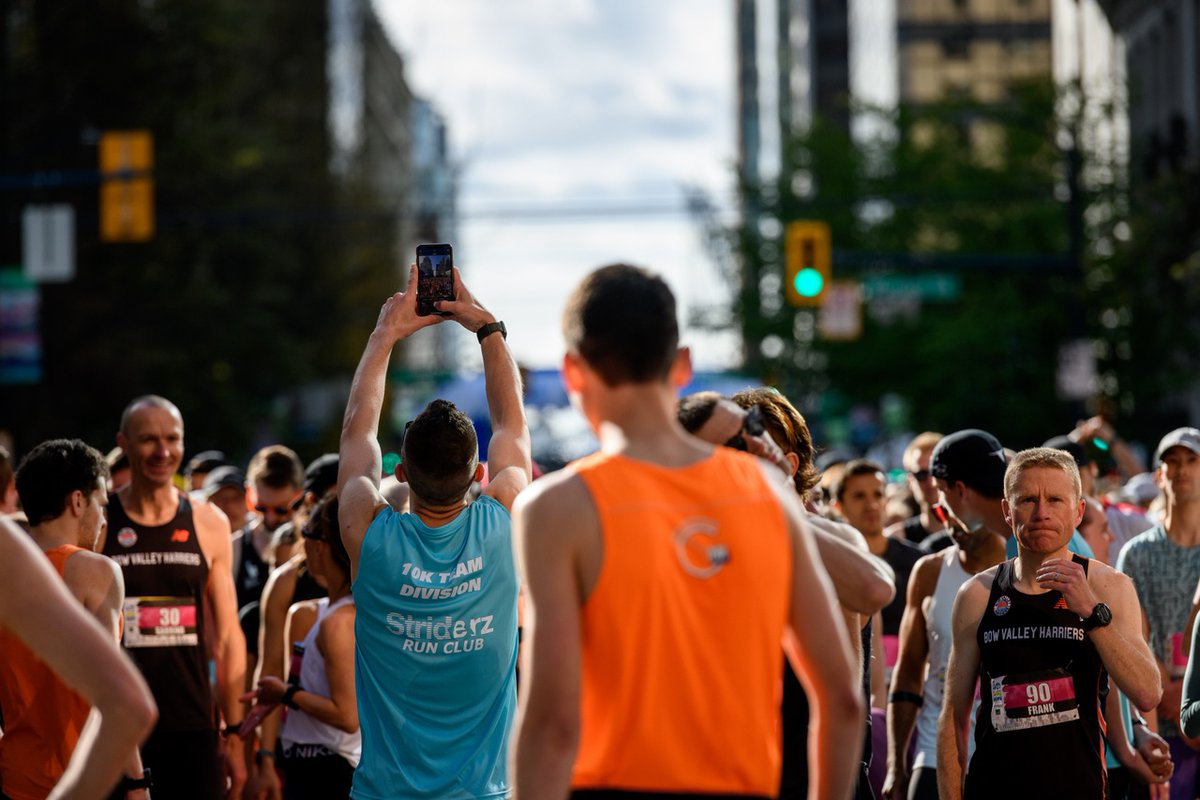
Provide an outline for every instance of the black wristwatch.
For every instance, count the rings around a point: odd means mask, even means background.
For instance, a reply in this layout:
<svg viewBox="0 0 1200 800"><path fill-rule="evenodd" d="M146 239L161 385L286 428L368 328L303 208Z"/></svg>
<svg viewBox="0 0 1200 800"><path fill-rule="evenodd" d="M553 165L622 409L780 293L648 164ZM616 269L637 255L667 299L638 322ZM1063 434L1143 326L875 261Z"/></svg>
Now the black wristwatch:
<svg viewBox="0 0 1200 800"><path fill-rule="evenodd" d="M132 778L125 775L118 787L119 791L124 792L133 791L139 789L150 789L153 785L150 768L144 768L142 778Z"/></svg>
<svg viewBox="0 0 1200 800"><path fill-rule="evenodd" d="M294 699L295 694L302 689L298 684L291 684L284 692L281 699L281 703L285 706L292 709L297 709L298 707Z"/></svg>
<svg viewBox="0 0 1200 800"><path fill-rule="evenodd" d="M1096 604L1091 615L1087 618L1082 620L1082 627L1085 632L1089 632L1097 628L1106 626L1110 624L1112 620L1112 614L1110 609L1105 603L1101 602Z"/></svg>
<svg viewBox="0 0 1200 800"><path fill-rule="evenodd" d="M493 333L498 332L506 339L507 335L506 327L503 321L496 321L482 326L477 332L477 339L481 344L485 338Z"/></svg>

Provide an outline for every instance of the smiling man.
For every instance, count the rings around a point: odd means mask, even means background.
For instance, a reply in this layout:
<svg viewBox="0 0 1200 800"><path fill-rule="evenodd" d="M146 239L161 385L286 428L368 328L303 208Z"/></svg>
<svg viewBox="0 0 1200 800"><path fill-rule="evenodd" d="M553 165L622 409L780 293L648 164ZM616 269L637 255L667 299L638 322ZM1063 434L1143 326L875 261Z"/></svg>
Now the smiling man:
<svg viewBox="0 0 1200 800"><path fill-rule="evenodd" d="M1006 468L1002 511L1017 540L1018 556L969 579L958 592L952 615L953 639L938 740L938 781L942 798L1011 798L1023 792L1041 797L1102 798L1107 797L1101 714L1110 676L1136 706L1146 711L1158 704L1162 690L1155 661L1141 635L1141 612L1131 580L1100 562L1071 554L1066 546L1084 513L1078 469L1070 455L1047 447L1021 451ZM967 766L967 738L977 678L981 684L981 703L975 727L975 752Z"/></svg>
<svg viewBox="0 0 1200 800"><path fill-rule="evenodd" d="M231 538L228 520L214 505L178 490L173 482L184 452L184 423L177 407L164 397L149 395L132 400L122 415L117 441L129 457L132 482L109 498L107 532L100 550L121 565L126 589L124 605L124 647L149 684L160 711L159 723L141 751L145 765L153 769L155 797L208 799L223 796L222 767L230 780L230 796L239 796L246 772L241 743L234 732L222 745L213 722L213 700L209 677L209 651L215 655L219 704L231 731L242 721L241 695L245 669L245 643L238 619L231 563Z"/></svg>

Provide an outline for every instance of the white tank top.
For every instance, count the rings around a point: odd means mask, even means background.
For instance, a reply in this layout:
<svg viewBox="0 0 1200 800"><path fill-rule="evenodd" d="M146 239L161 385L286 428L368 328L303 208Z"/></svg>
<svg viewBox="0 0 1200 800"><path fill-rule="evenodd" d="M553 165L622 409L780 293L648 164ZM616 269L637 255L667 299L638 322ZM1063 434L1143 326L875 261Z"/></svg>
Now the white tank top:
<svg viewBox="0 0 1200 800"><path fill-rule="evenodd" d="M353 766L357 766L361 755L361 732L351 734L321 721L298 709L288 709L281 735L285 749L293 744L319 744L342 756ZM353 595L347 595L330 606L328 598L321 598L318 605L318 618L303 640L304 652L300 672L300 685L304 690L326 697L331 695L324 657L316 643L320 627L327 616L340 607L353 603Z"/></svg>
<svg viewBox="0 0 1200 800"><path fill-rule="evenodd" d="M952 610L957 591L971 576L961 565L958 556L960 548L956 545L943 551L943 562L934 591L926 601L922 610L925 616L928 645L928 667L923 688L923 702L916 721L916 751L912 769L923 767L937 769L937 735L938 717L942 707L944 686L952 640Z"/></svg>

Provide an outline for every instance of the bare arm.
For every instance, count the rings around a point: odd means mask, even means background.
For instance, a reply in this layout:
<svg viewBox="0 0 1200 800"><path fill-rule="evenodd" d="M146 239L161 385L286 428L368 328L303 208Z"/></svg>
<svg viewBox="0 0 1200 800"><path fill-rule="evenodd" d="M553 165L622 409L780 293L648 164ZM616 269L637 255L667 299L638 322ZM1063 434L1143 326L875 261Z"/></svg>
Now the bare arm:
<svg viewBox="0 0 1200 800"><path fill-rule="evenodd" d="M212 610L213 626L213 648L216 664L217 699L226 725L240 725L245 714L240 698L246 681L246 642L239 622L236 593L231 564L231 535L227 519L208 503L195 503L194 509L197 537L209 562L207 596ZM231 797L239 797L246 777L246 763L241 737L233 733L224 742L224 767L232 783Z"/></svg>
<svg viewBox="0 0 1200 800"><path fill-rule="evenodd" d="M860 534L848 526L813 515L805 515L817 552L837 594L838 600L845 608L869 617L891 602L895 594L894 573L884 561L870 554Z"/></svg>
<svg viewBox="0 0 1200 800"><path fill-rule="evenodd" d="M940 797L944 800L963 800L963 776L966 771L971 710L975 694L980 662L976 633L988 596L992 574L985 573L969 580L959 591L955 600L952 619L953 638L944 693L943 707L939 719L937 777Z"/></svg>
<svg viewBox="0 0 1200 800"><path fill-rule="evenodd" d="M906 605L899 632L899 650L891 681L890 692L898 696L895 701L889 700L887 706L887 775L883 789L884 798L906 798L910 769L908 758L909 744L921 705L918 701L923 691L923 680L929 652L924 602L934 592L942 564L942 557L938 554L931 554L918 561L911 574L908 587Z"/></svg>
<svg viewBox="0 0 1200 800"><path fill-rule="evenodd" d="M514 533L519 569L526 581L525 646L522 655L521 701L515 740L515 794L524 800L561 800L568 795L572 767L580 735L581 660L580 611L584 591L580 584L577 543L587 536L599 537L599 522L581 478L552 476L520 497L514 508ZM558 488L554 495L545 491L549 486Z"/></svg>
<svg viewBox="0 0 1200 800"><path fill-rule="evenodd" d="M1068 435L1073 441L1086 444L1093 439L1098 439L1106 444L1116 464L1126 479L1146 471L1146 466L1116 432L1114 428L1102 416L1095 416L1078 423L1075 429Z"/></svg>
<svg viewBox="0 0 1200 800"><path fill-rule="evenodd" d="M1098 603L1105 602L1112 612L1112 624L1089 631L1088 635L1114 682L1137 708L1147 711L1158 706L1163 691L1158 664L1141 631L1143 615L1132 581L1127 575L1113 570L1102 563L1093 561L1086 575L1082 566L1069 559L1049 559L1039 567L1036 577L1041 585L1062 592L1069 610L1086 620Z"/></svg>
<svg viewBox="0 0 1200 800"><path fill-rule="evenodd" d="M65 772L50 797L57 799L102 797L113 788L157 718L157 711L147 686L129 659L120 652L111 634L80 606L43 556L23 532L7 521L0 520L0 624L13 632L74 689L94 706Z"/></svg>
<svg viewBox="0 0 1200 800"><path fill-rule="evenodd" d="M813 734L809 738L810 798L848 797L856 781L865 717L865 700L862 696L851 641L832 599L832 583L820 562L802 511L794 492L781 490L776 484L767 481L781 500L793 541L793 569L789 631L797 646L787 649L794 669L812 705ZM769 470L774 466L763 465L764 473Z"/></svg>
<svg viewBox="0 0 1200 800"><path fill-rule="evenodd" d="M520 375L503 335L494 332L481 342L486 391L492 431L487 453L489 480L485 493L511 509L515 496L530 483L532 471L531 447L522 398ZM496 321L495 316L478 302L462 281L460 271L456 266L453 270L456 301L437 303L439 311L446 312L470 332L476 333L485 325Z"/></svg>
<svg viewBox="0 0 1200 800"><path fill-rule="evenodd" d="M382 465L382 457L377 437L385 392L386 371L394 345L418 330L440 322L443 318L436 315L418 316L416 298L417 268L414 263L410 268L407 292L396 293L383 304L377 323L363 352L351 386L340 439L338 484L339 504L339 523L343 542L350 556L352 577L356 575L361 544L372 519L386 502L379 490Z"/></svg>
<svg viewBox="0 0 1200 800"><path fill-rule="evenodd" d="M325 659L325 666L330 685L330 695L327 697L302 688L294 693L293 698L298 708L321 722L352 734L359 728L354 681L354 607L351 605L338 610L324 620L316 639L316 645ZM288 684L274 676L268 676L260 683L256 694L258 702L270 706L280 703Z"/></svg>

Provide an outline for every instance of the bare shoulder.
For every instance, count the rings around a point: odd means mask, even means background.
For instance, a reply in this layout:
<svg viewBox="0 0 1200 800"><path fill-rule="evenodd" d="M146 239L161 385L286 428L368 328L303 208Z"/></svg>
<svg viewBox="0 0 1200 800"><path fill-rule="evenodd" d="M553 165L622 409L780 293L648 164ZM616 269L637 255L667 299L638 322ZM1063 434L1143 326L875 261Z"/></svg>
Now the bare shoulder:
<svg viewBox="0 0 1200 800"><path fill-rule="evenodd" d="M216 552L230 552L232 536L230 524L227 517L218 507L204 499L190 497L197 538L210 562Z"/></svg>
<svg viewBox="0 0 1200 800"><path fill-rule="evenodd" d="M917 596L921 597L931 595L934 591L944 563L944 553L938 552L925 555L916 562L910 575L910 586L915 586L918 592Z"/></svg>
<svg viewBox="0 0 1200 800"><path fill-rule="evenodd" d="M1092 558L1088 566L1088 580L1091 585L1102 592L1134 591L1133 579L1126 574L1115 569L1101 561Z"/></svg>
<svg viewBox="0 0 1200 800"><path fill-rule="evenodd" d="M972 576L959 588L958 597L962 599L967 599L984 602L990 593L997 574L998 564Z"/></svg>
<svg viewBox="0 0 1200 800"><path fill-rule="evenodd" d="M90 591L99 589L105 591L115 583L123 587L123 576L120 566L113 560L101 554L87 550L80 550L69 557L65 563L63 578L76 596L81 596L81 590Z"/></svg>
<svg viewBox="0 0 1200 800"><path fill-rule="evenodd" d="M865 539L858 530L847 524L828 519L814 514L810 514L806 512L803 517L810 527L828 534L864 551L868 549Z"/></svg>
<svg viewBox="0 0 1200 800"><path fill-rule="evenodd" d="M562 514L577 514L595 511L594 501L581 476L569 467L543 476L529 485L516 499L513 506L514 515L525 519Z"/></svg>

